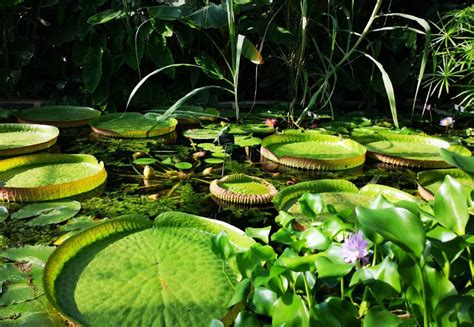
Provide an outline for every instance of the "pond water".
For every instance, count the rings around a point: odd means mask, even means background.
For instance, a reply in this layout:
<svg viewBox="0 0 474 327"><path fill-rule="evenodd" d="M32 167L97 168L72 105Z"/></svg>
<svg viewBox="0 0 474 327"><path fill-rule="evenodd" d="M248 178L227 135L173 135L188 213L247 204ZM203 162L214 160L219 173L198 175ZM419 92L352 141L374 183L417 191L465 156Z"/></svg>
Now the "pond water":
<svg viewBox="0 0 474 327"><path fill-rule="evenodd" d="M66 153L84 153L93 155L105 163L108 174L107 183L93 192L76 197L82 204L82 210L71 225L28 226L26 220L10 219L7 224L0 224L1 245L9 247L33 244L51 244L69 230L80 229L102 219L137 213L146 215L152 219L162 212L175 210L222 220L243 229L248 226L257 227L272 225L277 212L273 207L245 209L221 206L212 199L209 193L209 184L213 179L220 178L222 174L241 173L262 177L270 181L279 189L292 184L309 180L339 178L349 180L360 187L370 183L378 183L394 187L412 193L416 193L416 170L391 166L368 159L362 168L333 172L315 172L293 169L260 159L259 147L255 147L246 152L243 148L232 149L232 159L226 159L224 169L221 164L208 165L202 158L197 159L192 155L200 149L191 146L189 140L182 137L180 132L165 138L132 140L99 138L91 132L88 127L71 129L63 129L55 146L47 151ZM146 181L143 176L143 165L133 164L136 157L155 159L159 162L152 164L158 177ZM159 163L170 159L175 162L189 162L194 166L190 169L179 169L172 166Z"/></svg>

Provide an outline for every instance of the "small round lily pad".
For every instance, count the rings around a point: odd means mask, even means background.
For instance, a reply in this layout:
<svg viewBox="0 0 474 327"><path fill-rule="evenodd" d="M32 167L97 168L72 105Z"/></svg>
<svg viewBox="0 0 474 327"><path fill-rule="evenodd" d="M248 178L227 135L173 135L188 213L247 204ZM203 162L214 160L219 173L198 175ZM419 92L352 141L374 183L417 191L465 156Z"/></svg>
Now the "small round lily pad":
<svg viewBox="0 0 474 327"><path fill-rule="evenodd" d="M261 178L240 174L232 174L224 177L218 180L213 181L210 186L210 191L213 196L220 200L230 203L249 205L259 205L269 203L278 192L274 186L269 182Z"/></svg>

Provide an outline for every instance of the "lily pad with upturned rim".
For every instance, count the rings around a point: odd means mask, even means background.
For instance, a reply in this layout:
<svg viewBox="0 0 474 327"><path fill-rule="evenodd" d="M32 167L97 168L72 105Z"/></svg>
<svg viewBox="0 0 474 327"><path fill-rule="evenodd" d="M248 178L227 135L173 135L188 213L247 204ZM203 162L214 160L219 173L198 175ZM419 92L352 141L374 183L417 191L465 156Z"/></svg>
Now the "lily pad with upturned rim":
<svg viewBox="0 0 474 327"><path fill-rule="evenodd" d="M105 182L107 175L102 162L99 163L96 158L90 155L82 154L37 154L5 159L0 161L0 201L13 202L26 202L51 200L68 197L87 192L96 188Z"/></svg>
<svg viewBox="0 0 474 327"><path fill-rule="evenodd" d="M104 115L98 118L91 120L89 123L94 133L102 136L118 138L146 138L159 136L171 133L175 130L178 123L176 119L171 117L162 122L152 118L148 118L140 113L134 112L128 113L119 113Z"/></svg>
<svg viewBox="0 0 474 327"><path fill-rule="evenodd" d="M355 139L366 147L369 155L383 162L395 165L419 168L444 168L451 167L450 163L445 162L439 153L440 149L446 149L452 152L460 154L464 156L470 156L471 152L468 149L456 144L452 144L442 139L429 136L403 134L391 132L373 132L372 134L362 135L358 135Z"/></svg>
<svg viewBox="0 0 474 327"><path fill-rule="evenodd" d="M421 203L422 200L408 193L388 186L376 184L369 184L363 187L359 190L354 184L348 181L340 179L324 179L299 183L285 188L276 195L273 201L276 209L280 211L285 211L296 216L303 216L298 200L304 193L321 194L324 205L331 205L339 212L350 210L352 211L357 205L367 206L381 194L388 200L392 202L407 201ZM322 214L320 218L324 219L327 214Z"/></svg>
<svg viewBox="0 0 474 327"><path fill-rule="evenodd" d="M89 107L71 106L45 106L41 107L35 107L21 111L17 116L18 121L22 123L29 123L46 124L62 128L73 127L77 127L87 125L90 120L98 117L102 114L100 111Z"/></svg>
<svg viewBox="0 0 474 327"><path fill-rule="evenodd" d="M456 168L452 168L450 169L439 169L424 171L422 171L417 174L418 186L418 190L420 194L425 200L429 201L434 199L434 195L437 193L443 182L446 176L449 175L457 180L467 192L473 190L474 190L474 174L469 173Z"/></svg>
<svg viewBox="0 0 474 327"><path fill-rule="evenodd" d="M317 133L285 133L283 134L277 134L266 137L262 142L261 151L262 156L270 160L290 167L314 170L341 170L353 168L362 165L365 160L365 148L355 141L334 136Z"/></svg>
<svg viewBox="0 0 474 327"><path fill-rule="evenodd" d="M220 200L230 203L249 205L259 205L271 202L273 198L278 192L274 186L269 182L261 178L240 174L232 174L224 177L218 180L213 181L210 186L210 191L213 196Z"/></svg>
<svg viewBox="0 0 474 327"><path fill-rule="evenodd" d="M231 242L241 249L250 247L255 242L235 227L222 222L177 212L169 212L159 215L154 223L141 216L131 216L109 220L78 233L65 241L50 257L46 265L43 280L46 295L55 308L71 321L83 325L102 326L106 325L181 326L208 325L213 318L223 318L228 311L227 306L234 292L232 283L236 283L236 278L226 263L212 251L212 237L221 231L226 231Z"/></svg>
<svg viewBox="0 0 474 327"><path fill-rule="evenodd" d="M31 124L0 124L0 156L14 156L39 151L51 147L56 143L59 131L56 127L43 125Z"/></svg>

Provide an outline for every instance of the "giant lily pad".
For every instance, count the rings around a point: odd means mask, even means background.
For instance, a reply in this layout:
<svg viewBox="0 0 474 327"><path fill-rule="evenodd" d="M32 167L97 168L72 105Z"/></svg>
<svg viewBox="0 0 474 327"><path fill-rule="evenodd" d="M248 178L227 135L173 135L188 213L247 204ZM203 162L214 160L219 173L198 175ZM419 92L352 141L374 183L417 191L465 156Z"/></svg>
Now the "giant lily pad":
<svg viewBox="0 0 474 327"><path fill-rule="evenodd" d="M55 144L60 131L56 127L43 125L27 124L0 124L0 156L11 156L34 152L48 148Z"/></svg>
<svg viewBox="0 0 474 327"><path fill-rule="evenodd" d="M45 293L52 304L71 321L82 325L99 326L137 325L144 326L208 326L213 318L221 318L226 315L227 305L234 294L233 284L237 279L221 258L212 251L212 237L220 231L227 231L230 241L240 248L247 248L255 242L233 226L222 222L176 212L170 212L159 215L154 223L140 216L129 216L110 220L85 230L66 240L49 258L45 268L44 279Z"/></svg>
<svg viewBox="0 0 474 327"><path fill-rule="evenodd" d="M444 168L452 166L443 160L438 149L447 149L452 152L467 156L471 155L469 150L459 145L454 145L447 141L434 137L419 135L411 135L389 132L375 132L371 134L357 136L356 140L362 143L367 149L369 155L383 162L395 165L422 168Z"/></svg>
<svg viewBox="0 0 474 327"><path fill-rule="evenodd" d="M315 170L340 170L352 168L362 165L365 160L365 148L358 143L352 140L344 139L334 136L317 133L286 133L268 136L262 141L261 152L262 156L272 161L291 167Z"/></svg>
<svg viewBox="0 0 474 327"><path fill-rule="evenodd" d="M21 111L17 116L18 122L29 123L47 124L62 128L67 127L75 127L87 125L90 120L100 116L101 112L92 108L76 106L45 106L41 107L36 107Z"/></svg>
<svg viewBox="0 0 474 327"><path fill-rule="evenodd" d="M87 192L94 189L103 183L106 179L107 175L102 162L99 163L96 158L90 155L80 154L37 154L5 159L0 161L0 200L10 202L10 201L19 202L43 201L63 198Z"/></svg>
<svg viewBox="0 0 474 327"><path fill-rule="evenodd" d="M392 202L405 201L418 202L422 202L422 200L410 194L388 186L376 184L368 184L359 190L354 184L348 181L339 179L322 179L313 181L299 183L283 189L275 196L273 202L277 210L283 210L298 217L303 215L298 199L306 193L320 194L325 205L331 205L338 212L352 212L357 205L367 206L381 194L388 200ZM324 212L319 216L322 220L328 213Z"/></svg>
<svg viewBox="0 0 474 327"><path fill-rule="evenodd" d="M119 113L104 115L89 122L94 132L99 135L103 136L119 138L143 138L154 137L167 134L174 131L178 123L176 119L171 117L163 121L158 121L155 116L151 117L148 117L136 112L129 113Z"/></svg>
<svg viewBox="0 0 474 327"><path fill-rule="evenodd" d="M213 181L210 186L210 192L217 198L225 202L248 205L258 205L271 202L273 198L277 193L276 189L272 184L265 180L257 177L244 175L245 174L232 174L224 177L218 180Z"/></svg>
<svg viewBox="0 0 474 327"><path fill-rule="evenodd" d="M468 192L474 189L474 174L462 171L461 169L451 168L453 169L439 169L426 171L422 171L417 174L418 184L418 190L420 194L425 200L429 201L434 199L434 196L438 191L444 180L447 175L456 178L457 181L461 183L462 187Z"/></svg>

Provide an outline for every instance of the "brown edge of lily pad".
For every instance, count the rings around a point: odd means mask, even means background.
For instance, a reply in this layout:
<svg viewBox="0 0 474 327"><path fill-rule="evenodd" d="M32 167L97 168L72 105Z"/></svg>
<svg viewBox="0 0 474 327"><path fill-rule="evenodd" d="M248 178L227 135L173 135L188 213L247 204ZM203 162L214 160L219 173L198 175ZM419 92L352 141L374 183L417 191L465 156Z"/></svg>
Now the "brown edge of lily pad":
<svg viewBox="0 0 474 327"><path fill-rule="evenodd" d="M60 128L71 128L84 126L88 125L89 121L94 118L78 120L70 121L50 121L34 120L30 120L23 118L17 117L17 121L20 123L39 124L49 125L54 126Z"/></svg>
<svg viewBox="0 0 474 327"><path fill-rule="evenodd" d="M157 129L149 130L131 130L124 133L121 133L106 129L100 128L95 127L91 125L91 130L98 135L113 138L148 138L162 136L173 132L176 128L177 123L172 126Z"/></svg>
<svg viewBox="0 0 474 327"><path fill-rule="evenodd" d="M262 184L267 187L269 193L255 195L243 194L226 190L218 184L225 182L230 180L228 179L236 178L232 175L228 175L218 180L213 180L210 186L210 190L211 194L217 198L225 203L233 204L252 205L260 205L270 203L275 195L278 193L278 190L269 182L261 178L245 175L241 175L254 181Z"/></svg>
<svg viewBox="0 0 474 327"><path fill-rule="evenodd" d="M373 152L368 151L369 156L378 160L382 162L397 166L401 166L413 168L448 168L453 167L448 163L442 160L436 161L438 160L421 160L409 159Z"/></svg>

